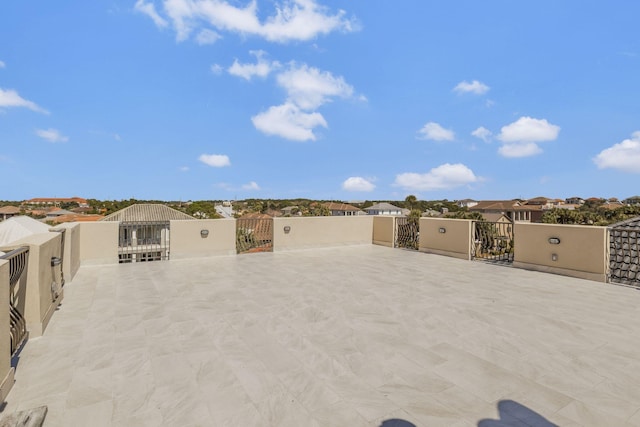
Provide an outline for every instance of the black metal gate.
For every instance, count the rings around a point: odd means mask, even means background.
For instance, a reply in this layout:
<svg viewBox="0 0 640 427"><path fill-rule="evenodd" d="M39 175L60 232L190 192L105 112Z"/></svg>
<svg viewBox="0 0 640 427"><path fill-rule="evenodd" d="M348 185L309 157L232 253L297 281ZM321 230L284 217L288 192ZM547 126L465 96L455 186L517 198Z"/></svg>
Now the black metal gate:
<svg viewBox="0 0 640 427"><path fill-rule="evenodd" d="M640 287L640 218L633 219L612 225L609 229L609 269L608 278L609 282L633 286Z"/></svg>
<svg viewBox="0 0 640 427"><path fill-rule="evenodd" d="M23 247L12 251L0 257L0 259L4 259L9 261L10 286L9 298L10 308L10 341L11 355L13 356L23 343L27 336L26 322L23 313L25 305L26 289L25 284L27 267L29 255L29 247Z"/></svg>
<svg viewBox="0 0 640 427"><path fill-rule="evenodd" d="M236 248L238 254L262 252L273 252L273 218L240 218L236 220Z"/></svg>
<svg viewBox="0 0 640 427"><path fill-rule="evenodd" d="M119 246L118 251L120 263L142 262L168 260L170 255L169 235L170 227L170 222L150 222L121 222L119 229Z"/></svg>
<svg viewBox="0 0 640 427"><path fill-rule="evenodd" d="M395 238L394 247L415 250L419 250L419 218L409 217L395 217Z"/></svg>
<svg viewBox="0 0 640 427"><path fill-rule="evenodd" d="M473 221L473 236L471 250L472 259L478 260L507 263L512 263L514 258L514 241L513 224L510 222L501 222Z"/></svg>

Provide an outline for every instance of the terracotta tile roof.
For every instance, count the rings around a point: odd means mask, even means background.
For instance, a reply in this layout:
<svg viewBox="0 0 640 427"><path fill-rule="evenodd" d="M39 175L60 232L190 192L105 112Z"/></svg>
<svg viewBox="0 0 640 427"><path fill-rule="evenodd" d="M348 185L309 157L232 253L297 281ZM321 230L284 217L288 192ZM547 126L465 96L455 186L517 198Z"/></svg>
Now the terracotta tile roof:
<svg viewBox="0 0 640 427"><path fill-rule="evenodd" d="M105 217L102 215L93 215L77 214L73 213L69 214L61 215L55 218L51 219L51 222L57 223L74 222L93 222L102 220Z"/></svg>
<svg viewBox="0 0 640 427"><path fill-rule="evenodd" d="M0 214L9 214L13 215L14 214L18 214L20 211L20 209L14 206L3 206L5 207L0 207Z"/></svg>
<svg viewBox="0 0 640 427"><path fill-rule="evenodd" d="M322 205L326 206L329 210L334 211L360 211L360 209L348 204L344 203L327 202Z"/></svg>

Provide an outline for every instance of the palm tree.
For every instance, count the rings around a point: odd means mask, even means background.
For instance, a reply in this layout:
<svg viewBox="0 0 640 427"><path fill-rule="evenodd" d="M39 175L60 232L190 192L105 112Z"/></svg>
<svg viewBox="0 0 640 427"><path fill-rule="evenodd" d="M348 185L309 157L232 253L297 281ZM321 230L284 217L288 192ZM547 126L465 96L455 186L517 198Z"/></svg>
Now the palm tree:
<svg viewBox="0 0 640 427"><path fill-rule="evenodd" d="M414 205L417 201L417 199L415 195L408 195L405 199L405 204L408 209L412 210Z"/></svg>

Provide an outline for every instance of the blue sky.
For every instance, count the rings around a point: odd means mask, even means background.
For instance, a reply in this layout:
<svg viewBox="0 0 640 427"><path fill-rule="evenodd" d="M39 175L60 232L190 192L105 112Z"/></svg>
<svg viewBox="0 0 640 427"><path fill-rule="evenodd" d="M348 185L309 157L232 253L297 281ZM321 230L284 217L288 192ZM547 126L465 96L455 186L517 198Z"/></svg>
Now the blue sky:
<svg viewBox="0 0 640 427"><path fill-rule="evenodd" d="M19 200L33 197L74 196L103 199L149 199L180 200L252 198L297 198L359 200L403 199L410 193L421 199L486 199L591 196L624 198L640 194L640 33L637 29L640 3L626 0L447 1L227 0L137 0L40 2L32 1L1 2L0 18L0 200Z"/></svg>

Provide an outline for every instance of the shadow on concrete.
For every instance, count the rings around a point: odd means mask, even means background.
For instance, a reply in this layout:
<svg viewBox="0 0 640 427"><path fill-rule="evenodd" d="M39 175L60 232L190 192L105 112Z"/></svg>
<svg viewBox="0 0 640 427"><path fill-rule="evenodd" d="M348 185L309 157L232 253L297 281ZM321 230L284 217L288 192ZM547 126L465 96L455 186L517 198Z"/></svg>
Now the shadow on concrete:
<svg viewBox="0 0 640 427"><path fill-rule="evenodd" d="M519 403L511 400L501 400L498 404L499 420L491 419L485 419L478 421L477 427L502 427L525 426L548 427L559 427L534 411Z"/></svg>
<svg viewBox="0 0 640 427"><path fill-rule="evenodd" d="M519 403L511 400L501 400L498 404L499 419L483 419L477 422L477 427L524 427L528 426L543 427L559 427L534 411ZM408 421L401 419L390 419L382 422L379 427L417 427L416 425Z"/></svg>
<svg viewBox="0 0 640 427"><path fill-rule="evenodd" d="M382 421L384 422L379 426L382 427L417 427L416 425L412 423L405 420L399 419L389 419L389 420Z"/></svg>

